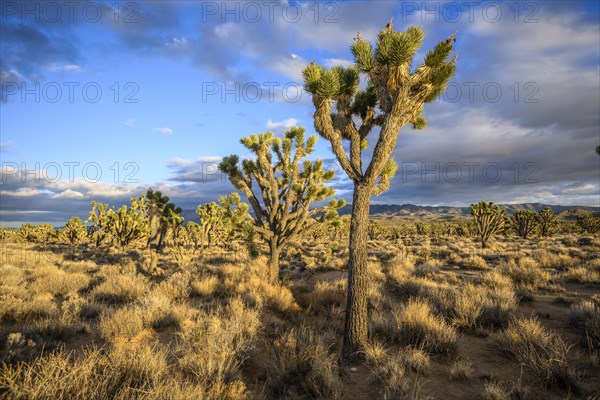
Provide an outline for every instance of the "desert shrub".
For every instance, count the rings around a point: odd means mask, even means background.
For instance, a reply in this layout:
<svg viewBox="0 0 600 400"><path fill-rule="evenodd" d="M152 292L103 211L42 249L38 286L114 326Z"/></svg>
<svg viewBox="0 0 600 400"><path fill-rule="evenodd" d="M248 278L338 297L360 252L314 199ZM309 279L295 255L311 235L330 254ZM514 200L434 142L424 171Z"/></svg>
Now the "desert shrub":
<svg viewBox="0 0 600 400"><path fill-rule="evenodd" d="M238 282L234 290L246 300L251 299L250 304L254 303L261 304L263 303L268 307L275 311L284 312L290 312L297 311L299 308L290 289L286 286L283 286L276 283L271 283L253 274L247 279Z"/></svg>
<svg viewBox="0 0 600 400"><path fill-rule="evenodd" d="M208 388L208 398L227 398L236 399L230 395L236 387L242 399L246 388L239 379L240 375L239 371L240 365L254 345L254 339L260 325L259 315L257 311L245 307L241 299L235 298L225 307L220 307L213 310L199 315L192 329L186 330L181 333L176 352L179 366L185 374L194 377L194 380L204 387Z"/></svg>
<svg viewBox="0 0 600 400"><path fill-rule="evenodd" d="M138 274L128 274L124 275L108 276L104 282L94 288L91 293L91 296L94 300L111 304L121 304L134 302L140 298L149 289L149 282L142 276Z"/></svg>
<svg viewBox="0 0 600 400"><path fill-rule="evenodd" d="M114 342L117 338L131 339L140 333L144 328L143 310L137 306L130 306L112 311L107 311L101 315L98 328L102 338L109 342Z"/></svg>
<svg viewBox="0 0 600 400"><path fill-rule="evenodd" d="M177 272L158 285L155 290L158 295L163 296L174 302L181 302L188 299L191 291L190 282L190 275L182 272Z"/></svg>
<svg viewBox="0 0 600 400"><path fill-rule="evenodd" d="M209 276L198 279L191 281L191 295L206 298L210 298L214 296L217 291L219 287L219 279L215 276Z"/></svg>
<svg viewBox="0 0 600 400"><path fill-rule="evenodd" d="M341 396L342 384L335 355L331 354L323 336L305 327L293 328L282 333L274 342L271 348L270 361L267 367L267 385L272 395L278 398L288 398L305 393L314 398L327 399L336 399Z"/></svg>
<svg viewBox="0 0 600 400"><path fill-rule="evenodd" d="M495 382L486 382L484 386L484 394L483 396L484 400L510 400L511 396L509 392L501 385Z"/></svg>
<svg viewBox="0 0 600 400"><path fill-rule="evenodd" d="M333 306L340 306L345 302L347 281L343 279L340 279L335 281L319 281L315 284L314 289L309 292L306 296L307 301L309 306L317 310L326 310Z"/></svg>
<svg viewBox="0 0 600 400"><path fill-rule="evenodd" d="M411 255L406 255L397 257L389 263L387 270L387 275L390 281L394 284L400 284L404 282L407 276L411 274L414 270L415 266L415 257Z"/></svg>
<svg viewBox="0 0 600 400"><path fill-rule="evenodd" d="M495 338L499 348L508 354L520 364L528 368L539 381L549 387L557 387L571 390L575 393L579 393L581 389L573 370L569 364L567 358L569 347L558 335L545 329L537 318L527 319L513 318L507 328Z"/></svg>
<svg viewBox="0 0 600 400"><path fill-rule="evenodd" d="M417 265L414 269L413 274L418 277L432 277L439 273L442 263L438 260L429 260L425 262Z"/></svg>
<svg viewBox="0 0 600 400"><path fill-rule="evenodd" d="M472 379L475 372L472 364L469 360L461 359L457 359L451 364L450 371L450 380L457 380L468 381Z"/></svg>
<svg viewBox="0 0 600 400"><path fill-rule="evenodd" d="M4 364L0 365L0 387L4 387L9 398L20 400L56 399L61 400L97 400L114 399L118 400L135 399L183 399L234 400L247 398L244 385L241 381L224 382L220 380L212 382L189 377L169 363L169 352L160 346L138 345L110 349L85 349L77 358L65 351L59 351L47 354L29 363L23 363L16 365Z"/></svg>
<svg viewBox="0 0 600 400"><path fill-rule="evenodd" d="M516 259L512 258L507 261L500 264L498 271L511 279L511 280L517 288L531 290L536 290L546 286L550 278L550 276L548 272L541 269L538 264L534 259L527 257L523 257Z"/></svg>
<svg viewBox="0 0 600 400"><path fill-rule="evenodd" d="M404 348L400 351L399 358L401 363L404 364L406 370L411 372L424 373L426 374L429 370L430 366L430 358L429 354L421 349L413 346L409 346Z"/></svg>
<svg viewBox="0 0 600 400"><path fill-rule="evenodd" d="M478 255L470 255L462 260L461 265L462 263L462 266L468 269L481 270L488 270L491 268L488 264L485 259Z"/></svg>
<svg viewBox="0 0 600 400"><path fill-rule="evenodd" d="M55 317L58 315L58 308L54 300L52 295L48 293L34 295L33 299L23 299L10 294L4 294L0 295L0 321L25 321L29 322L41 319Z"/></svg>
<svg viewBox="0 0 600 400"><path fill-rule="evenodd" d="M441 318L434 315L431 308L430 304L424 300L413 298L406 304L398 309L393 311L392 320L392 330L390 333L393 339L404 345L420 346L429 353L453 353L456 348L456 344L458 336L453 327L449 325Z"/></svg>
<svg viewBox="0 0 600 400"><path fill-rule="evenodd" d="M574 267L570 268L562 275L564 279L568 282L587 283L600 283L600 273L591 269L587 266L581 266L579 267Z"/></svg>
<svg viewBox="0 0 600 400"><path fill-rule="evenodd" d="M569 319L573 326L581 328L585 342L591 350L600 350L600 302L592 300L584 300L577 304L572 305L568 313Z"/></svg>
<svg viewBox="0 0 600 400"><path fill-rule="evenodd" d="M30 286L30 290L36 293L50 293L56 296L63 296L71 293L75 293L87 287L90 283L90 279L88 275L83 273L68 273L54 266L45 266L35 270L33 275L35 279Z"/></svg>

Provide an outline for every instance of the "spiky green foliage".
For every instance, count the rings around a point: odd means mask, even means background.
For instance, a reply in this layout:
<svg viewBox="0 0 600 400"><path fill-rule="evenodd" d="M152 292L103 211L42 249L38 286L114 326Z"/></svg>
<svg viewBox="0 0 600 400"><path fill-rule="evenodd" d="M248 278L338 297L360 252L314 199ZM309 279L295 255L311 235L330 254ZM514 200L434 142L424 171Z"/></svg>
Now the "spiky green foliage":
<svg viewBox="0 0 600 400"><path fill-rule="evenodd" d="M415 223L415 226L417 234L422 235L427 235L429 234L431 230L429 225L428 225L424 222L423 222L420 221Z"/></svg>
<svg viewBox="0 0 600 400"><path fill-rule="evenodd" d="M577 224L581 230L587 233L591 234L595 234L600 232L600 217L596 217L587 215L583 216L581 215L577 217Z"/></svg>
<svg viewBox="0 0 600 400"><path fill-rule="evenodd" d="M371 220L369 220L368 232L368 236L370 240L375 240L380 239L384 236L385 230L385 228L375 221Z"/></svg>
<svg viewBox="0 0 600 400"><path fill-rule="evenodd" d="M444 91L450 78L454 75L456 58L449 59L453 48L454 35L441 42L427 55L423 64L411 72L413 57L422 44L424 33L421 28L414 26L403 32L387 28L379 33L376 48L358 35L351 47L356 64L350 68L335 67L329 70L315 63L306 67L303 72L305 89L312 94L315 110L315 127L321 135L332 143L333 150L342 167L353 181L375 183L374 194L380 194L389 188L389 182L398 168L390 157L400 128L411 123L415 129L425 128L426 121L422 114L424 103L433 101ZM362 167L361 160L362 145L375 126L381 127L372 162L365 172ZM368 84L365 90L359 89L359 77L361 73L366 74ZM350 140L350 157L347 156L342 145L343 140ZM360 117L361 123L358 127L352 116ZM337 107L332 111L333 104Z"/></svg>
<svg viewBox="0 0 600 400"><path fill-rule="evenodd" d="M482 248L487 248L487 241L495 234L503 230L506 222L506 211L499 208L500 207L492 202L487 203L484 201L480 201L479 203L470 205L471 214L473 215L475 224L482 243Z"/></svg>
<svg viewBox="0 0 600 400"><path fill-rule="evenodd" d="M124 205L113 213L111 214L112 218L112 231L116 244L123 250L129 246L140 245L147 240L150 233L150 228L146 216L146 199L144 195L140 197L130 199L130 207Z"/></svg>
<svg viewBox="0 0 600 400"><path fill-rule="evenodd" d="M196 213L199 217L202 234L202 239L203 245L207 245L210 246L215 240L219 236L223 222L224 214L224 209L215 202L212 202L197 206Z"/></svg>
<svg viewBox="0 0 600 400"><path fill-rule="evenodd" d="M510 218L510 224L519 237L525 239L536 230L539 225L539 218L538 214L534 211L528 210L517 210Z"/></svg>
<svg viewBox="0 0 600 400"><path fill-rule="evenodd" d="M20 228L16 230L16 240L25 242L45 244L57 238L57 233L53 227L49 224L42 224L34 226L30 224L23 224Z"/></svg>
<svg viewBox="0 0 600 400"><path fill-rule="evenodd" d="M100 247L103 244L109 244L113 239L111 235L113 229L112 225L113 221L114 206L109 208L107 204L92 201L92 209L86 222L91 222L91 225L88 230L88 234L91 241L96 247Z"/></svg>
<svg viewBox="0 0 600 400"><path fill-rule="evenodd" d="M316 223L311 217L339 206L337 201L326 206L310 208L314 202L323 201L334 194L334 190L324 185L334 177L334 170L324 170L322 160L311 161L304 159L313 152L317 137L312 136L305 140L305 129L301 127L294 127L286 131L283 138L276 137L272 132L262 133L244 138L240 142L256 155L256 159L243 161L240 169L238 156L234 155L224 158L219 166L220 170L227 174L232 184L246 196L253 210L253 220L257 234L270 244L270 278L275 279L278 273L279 254L283 247L303 229L309 229L311 224Z"/></svg>
<svg viewBox="0 0 600 400"><path fill-rule="evenodd" d="M183 218L179 215L182 211L181 207L176 207L174 203L169 202L170 198L159 191L154 191L151 187L146 192L145 211L150 231L148 239L148 246L158 250L162 248L169 231L178 230L183 222Z"/></svg>
<svg viewBox="0 0 600 400"><path fill-rule="evenodd" d="M543 236L548 236L554 232L557 228L558 224L557 216L551 209L547 207L540 211L539 211L538 215L540 230L540 234Z"/></svg>
<svg viewBox="0 0 600 400"><path fill-rule="evenodd" d="M202 237L202 243L210 245L216 242L227 245L231 243L234 239L238 239L244 236L242 232L242 225L249 217L247 204L242 202L238 192L234 192L229 195L220 197L219 203L211 202L197 207L196 212L200 218Z"/></svg>
<svg viewBox="0 0 600 400"><path fill-rule="evenodd" d="M72 216L62 229L59 230L59 238L64 241L72 245L79 244L85 241L87 234L86 223L79 218L80 217Z"/></svg>

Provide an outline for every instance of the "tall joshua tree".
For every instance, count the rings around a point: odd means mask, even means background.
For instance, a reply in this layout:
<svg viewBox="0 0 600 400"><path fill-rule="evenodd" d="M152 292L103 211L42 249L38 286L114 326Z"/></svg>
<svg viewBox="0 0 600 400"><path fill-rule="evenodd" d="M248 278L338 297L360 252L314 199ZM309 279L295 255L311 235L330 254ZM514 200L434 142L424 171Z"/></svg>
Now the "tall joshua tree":
<svg viewBox="0 0 600 400"><path fill-rule="evenodd" d="M375 48L358 34L351 46L356 65L347 68L339 67L328 69L313 62L303 70L305 89L312 94L312 101L315 108L314 123L316 131L329 142L340 165L354 184L349 245L350 251L345 329L341 360L350 361L367 342L367 242L370 199L373 194L379 195L388 189L398 167L392 157L400 129L410 123L414 129L424 129L427 120L422 116L424 104L434 101L446 89L448 81L454 74L456 58L450 59L455 39L455 34L439 43L425 56L424 63L416 68L412 68L413 57L423 42L424 33L421 28L414 26L403 32L394 30L391 21L379 34ZM367 137L375 129L377 133L371 160L363 166L362 153L368 146ZM366 75L367 85L365 90L358 89L360 74ZM342 144L349 140L349 156Z"/></svg>
<svg viewBox="0 0 600 400"><path fill-rule="evenodd" d="M334 170L325 171L321 160L311 161L305 159L300 167L300 161L312 153L317 139L316 134L305 140L305 129L301 127L294 127L287 131L283 139L275 137L272 132L258 134L241 139L241 143L256 155L256 160L242 160L242 169L238 168L239 159L237 155L225 157L218 168L228 175L232 184L246 196L252 208L255 231L269 244L269 275L272 280L278 279L280 254L285 245L310 223L316 223L310 218L315 214L343 206L343 202L332 201L329 206L311 207L315 201L322 201L334 194L334 190L324 185L334 177ZM255 194L255 189L259 190L260 194Z"/></svg>

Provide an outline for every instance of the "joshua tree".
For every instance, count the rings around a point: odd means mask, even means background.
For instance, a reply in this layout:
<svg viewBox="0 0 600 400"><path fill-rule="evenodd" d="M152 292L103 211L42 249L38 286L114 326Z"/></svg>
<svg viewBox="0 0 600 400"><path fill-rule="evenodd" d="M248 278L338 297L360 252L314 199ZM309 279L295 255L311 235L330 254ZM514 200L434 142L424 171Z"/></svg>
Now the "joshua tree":
<svg viewBox="0 0 600 400"><path fill-rule="evenodd" d="M557 223L557 217L555 213L551 209L547 207L540 211L538 214L540 229L540 234L543 236L548 236L555 230Z"/></svg>
<svg viewBox="0 0 600 400"><path fill-rule="evenodd" d="M114 207L108 208L108 204L99 203L95 201L92 201L92 209L86 222L90 222L92 223L88 231L90 238L97 248L104 242L109 242L111 239L111 235L113 219Z"/></svg>
<svg viewBox="0 0 600 400"><path fill-rule="evenodd" d="M145 195L138 198L130 198L131 207L124 205L112 214L112 228L115 241L122 250L131 244L146 239L150 232L149 226L145 217L146 202Z"/></svg>
<svg viewBox="0 0 600 400"><path fill-rule="evenodd" d="M238 165L239 159L236 155L225 157L219 166L220 170L227 174L232 184L247 197L254 213L253 220L256 232L268 243L270 252L269 261L269 275L272 280L278 279L280 254L285 245L292 239L298 235L301 230L311 228L306 225L315 222L310 218L318 213L325 212L332 208L344 206L343 202L332 201L329 206L310 208L314 202L322 201L334 194L334 190L324 185L334 177L334 170L325 171L321 160L311 161L305 159L300 168L300 161L312 153L317 139L316 135L304 140L305 129L301 127L294 127L285 132L285 138L276 138L272 132L263 133L243 138L240 142L257 156L255 160L243 160L241 171ZM260 190L259 196L254 193L255 188Z"/></svg>
<svg viewBox="0 0 600 400"><path fill-rule="evenodd" d="M250 215L248 212L249 208L248 204L242 202L239 193L234 192L229 195L219 198L219 202L224 211L224 222L221 233L223 242L228 246L236 239L243 239L244 235L243 224L248 222Z"/></svg>
<svg viewBox="0 0 600 400"><path fill-rule="evenodd" d="M173 203L169 202L169 196L163 196L160 191L154 191L150 187L146 194L146 211L150 233L148 240L148 246L152 249L158 250L161 249L170 227L176 226L181 223L179 215L182 211L181 207L176 207Z"/></svg>
<svg viewBox="0 0 600 400"><path fill-rule="evenodd" d="M209 246L217 240L229 244L241 230L241 224L249 218L248 209L248 205L242 202L238 192L234 192L227 196L223 196L219 198L219 205L215 202L208 203L197 207L196 212L199 216L201 224L203 244L207 241Z"/></svg>
<svg viewBox="0 0 600 400"><path fill-rule="evenodd" d="M517 210L514 215L510 217L510 223L517 235L524 239L525 239L538 227L539 223L539 218L538 214L534 211L528 210Z"/></svg>
<svg viewBox="0 0 600 400"><path fill-rule="evenodd" d="M506 221L506 211L500 209L498 205L496 205L492 202L487 203L481 200L479 203L470 205L471 214L473 215L477 230L481 239L482 248L487 248L487 243L488 239L498 232L504 229Z"/></svg>
<svg viewBox="0 0 600 400"><path fill-rule="evenodd" d="M203 205L199 205L196 210L196 212L200 219L202 234L202 244L210 246L220 230L223 223L224 211L216 202L211 202Z"/></svg>
<svg viewBox="0 0 600 400"><path fill-rule="evenodd" d="M59 232L59 237L68 242L72 246L80 243L84 241L87 233L85 222L78 217L74 216L69 219L69 220L65 225Z"/></svg>
<svg viewBox="0 0 600 400"><path fill-rule="evenodd" d="M600 217L596 217L588 215L579 215L576 221L578 226L585 232L590 234L594 234L600 232Z"/></svg>
<svg viewBox="0 0 600 400"><path fill-rule="evenodd" d="M303 70L306 91L312 94L312 101L315 108L314 123L316 131L329 142L340 165L354 184L349 245L350 250L346 315L342 359L349 361L367 344L367 305L368 301L367 254L367 242L370 199L373 194L379 195L388 189L398 167L392 157L400 130L404 126L410 123L415 130L425 128L426 121L422 114L424 104L434 101L446 89L448 80L454 75L456 58L450 60L455 34L439 43L425 57L423 64L413 69L413 58L423 41L425 32L415 25L402 32L394 30L391 22L379 33L376 48L358 34L351 48L356 64L348 68L338 67L327 69L313 62ZM375 128L377 136L370 161L367 165L363 165L362 153L368 146L367 137ZM365 90L359 89L359 78L361 73L366 75L367 83ZM349 155L342 143L349 140Z"/></svg>

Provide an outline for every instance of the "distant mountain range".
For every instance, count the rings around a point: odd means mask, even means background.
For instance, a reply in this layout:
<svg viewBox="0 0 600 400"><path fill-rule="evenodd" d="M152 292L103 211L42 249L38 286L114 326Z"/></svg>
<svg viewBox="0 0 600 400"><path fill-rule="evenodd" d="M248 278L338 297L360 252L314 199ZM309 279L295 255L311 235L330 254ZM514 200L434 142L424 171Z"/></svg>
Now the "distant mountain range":
<svg viewBox="0 0 600 400"><path fill-rule="evenodd" d="M401 217L405 220L415 220L419 219L434 220L453 220L467 218L471 218L469 207L436 206L421 206L409 204L398 205L388 204L372 204L370 208L370 214L373 219L397 219L394 217ZM500 204L499 206L507 211L508 215L512 215L517 210L521 209L539 211L549 206L560 218L574 220L579 215L591 215L600 216L600 207L550 205L538 203L528 203L524 204ZM198 222L199 219L194 210L184 210L182 213L186 221L193 221ZM341 215L351 214L351 205L349 204L340 210Z"/></svg>
<svg viewBox="0 0 600 400"><path fill-rule="evenodd" d="M395 217L403 217L407 219L453 220L455 219L470 218L471 215L469 207L435 206L420 206L411 204L393 205L372 204L370 207L370 216L377 219L389 219ZM551 208L553 212L561 218L568 219L574 219L579 215L593 215L600 216L600 207L580 206L572 206L550 205L538 203L526 203L524 204L498 204L502 209L506 210L508 215L512 215L516 210L527 210L540 211L547 207ZM347 205L339 211L342 215L351 213L351 205Z"/></svg>

